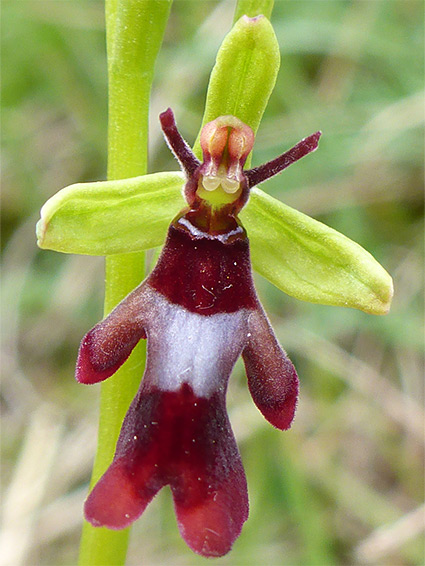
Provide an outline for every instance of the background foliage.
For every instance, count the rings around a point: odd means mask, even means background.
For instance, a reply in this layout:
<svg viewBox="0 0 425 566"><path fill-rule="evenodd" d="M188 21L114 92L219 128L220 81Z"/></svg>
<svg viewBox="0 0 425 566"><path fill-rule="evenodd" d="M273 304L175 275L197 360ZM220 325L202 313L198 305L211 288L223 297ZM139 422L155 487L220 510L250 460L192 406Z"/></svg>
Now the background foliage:
<svg viewBox="0 0 425 566"><path fill-rule="evenodd" d="M291 299L258 278L259 292L281 341L299 370L302 386L298 413L291 432L281 433L268 426L249 399L242 366L236 367L228 396L229 411L247 472L252 514L231 554L214 564L244 565L323 565L364 564L414 566L423 563L423 361L422 341L423 123L423 3L419 0L277 0L272 19L281 48L282 66L275 89L258 134L253 166L268 160L319 128L324 132L318 151L262 187L272 195L336 228L368 249L395 278L395 306L387 317L374 317L351 310L307 304ZM83 501L86 495L96 438L98 388L80 386L72 379L77 349L81 336L102 316L103 259L63 255L36 249L34 231L40 205L60 188L74 182L106 178L106 70L103 2L96 0L2 0L3 83L2 110L3 171L2 213L3 291L2 481L4 492L2 541L4 564L75 565ZM184 135L192 143L200 125L208 77L217 49L232 22L234 2L175 0L158 63L151 104L150 171L178 169L160 135L157 114L171 105ZM179 537L168 492L163 490L134 528L127 564L199 565L206 560L191 554Z"/></svg>

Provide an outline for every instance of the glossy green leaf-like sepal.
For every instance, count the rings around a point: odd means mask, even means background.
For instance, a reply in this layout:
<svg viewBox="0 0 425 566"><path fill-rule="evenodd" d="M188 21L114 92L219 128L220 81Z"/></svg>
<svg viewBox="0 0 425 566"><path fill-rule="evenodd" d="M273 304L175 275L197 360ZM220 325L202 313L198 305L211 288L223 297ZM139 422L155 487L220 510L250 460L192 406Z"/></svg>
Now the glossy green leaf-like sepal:
<svg viewBox="0 0 425 566"><path fill-rule="evenodd" d="M168 226L173 218L186 204L181 192L185 180L181 172L164 172L121 180L76 184L66 187L49 199L41 209L41 218L37 225L37 237L39 247L67 253L94 255L107 255L148 249L160 245L164 242Z"/></svg>
<svg viewBox="0 0 425 566"><path fill-rule="evenodd" d="M379 263L363 248L340 233L269 196L259 189L254 187L251 192L249 205L241 212L240 217L246 228L250 239L252 260L254 269L287 294L302 300L316 303L357 308L371 314L386 314L389 309L393 291L392 279Z"/></svg>
<svg viewBox="0 0 425 566"><path fill-rule="evenodd" d="M217 55L216 63L211 74L207 95L205 112L203 117L202 126L220 116L229 115L235 116L250 127L256 133L271 93L274 87L280 64L280 57L279 46L272 26L265 16L250 18L243 16L238 21L224 40ZM199 136L194 147L194 152L199 159L201 155ZM249 158L245 166L249 168Z"/></svg>

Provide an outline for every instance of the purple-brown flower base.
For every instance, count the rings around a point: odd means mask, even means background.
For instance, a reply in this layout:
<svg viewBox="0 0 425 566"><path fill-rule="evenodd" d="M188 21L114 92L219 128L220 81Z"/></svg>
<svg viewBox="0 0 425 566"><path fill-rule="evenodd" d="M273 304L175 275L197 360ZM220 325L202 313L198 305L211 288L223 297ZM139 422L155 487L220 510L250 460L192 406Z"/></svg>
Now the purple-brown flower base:
<svg viewBox="0 0 425 566"><path fill-rule="evenodd" d="M242 526L248 515L248 501L246 480L239 454L226 412L223 392L217 392L208 399L197 397L189 385L183 384L177 391L141 390L134 400L124 422L113 463L91 493L85 504L86 519L94 525L117 529L126 527L139 517L156 493L165 485L170 484L181 535L192 550L204 556L220 556L227 553L240 533Z"/></svg>

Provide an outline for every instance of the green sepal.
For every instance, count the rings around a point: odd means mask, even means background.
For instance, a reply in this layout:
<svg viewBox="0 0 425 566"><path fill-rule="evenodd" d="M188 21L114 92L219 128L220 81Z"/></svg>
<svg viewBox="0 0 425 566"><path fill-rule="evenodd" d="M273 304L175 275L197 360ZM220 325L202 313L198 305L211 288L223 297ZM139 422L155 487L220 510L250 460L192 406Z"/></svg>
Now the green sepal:
<svg viewBox="0 0 425 566"><path fill-rule="evenodd" d="M253 268L287 294L302 300L316 303L356 308L371 314L386 314L389 309L393 293L393 286L391 277L373 257L359 245L335 230L285 205L257 188L252 188L249 203L240 215L250 239Z"/></svg>
<svg viewBox="0 0 425 566"><path fill-rule="evenodd" d="M184 175L179 172L166 172L119 180L75 184L62 189L47 201L41 210L41 218L37 224L37 242L40 248L66 253L93 255L107 255L147 249L163 244L168 226L174 217L186 204L181 192L185 180Z"/></svg>
<svg viewBox="0 0 425 566"><path fill-rule="evenodd" d="M272 26L265 16L250 18L243 16L236 23L224 40L217 55L216 62L211 74L207 94L205 111L202 122L202 126L220 116L229 115L235 116L251 127L256 133L268 101L275 84L280 64L280 57L279 46ZM194 152L200 159L202 155L198 138L194 146ZM249 169L250 155L245 167Z"/></svg>

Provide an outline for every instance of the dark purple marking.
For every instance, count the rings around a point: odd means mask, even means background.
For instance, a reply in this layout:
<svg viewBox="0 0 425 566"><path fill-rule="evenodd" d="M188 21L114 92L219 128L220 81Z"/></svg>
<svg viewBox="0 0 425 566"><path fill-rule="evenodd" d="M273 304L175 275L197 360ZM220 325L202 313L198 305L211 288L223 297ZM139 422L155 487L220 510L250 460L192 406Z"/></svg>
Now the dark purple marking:
<svg viewBox="0 0 425 566"><path fill-rule="evenodd" d="M247 485L239 453L225 408L224 392L215 393L210 399L197 398L189 385L185 384L176 392L153 390L144 392L142 387L133 402L123 423L113 463L92 491L85 504L86 519L95 526L105 526L112 529L122 529L138 518L157 492L166 484L171 486L180 531L187 544L196 552L205 556L220 556L226 554L239 534L248 514Z"/></svg>
<svg viewBox="0 0 425 566"><path fill-rule="evenodd" d="M184 307L194 313L208 315L219 313L231 313L243 308L257 308L257 299L252 279L248 240L242 228L235 224L237 233L233 237L225 234L214 237L199 231L199 235L195 235L179 223L175 222L169 229L166 244L154 270L148 279L148 284L159 292L171 302Z"/></svg>

